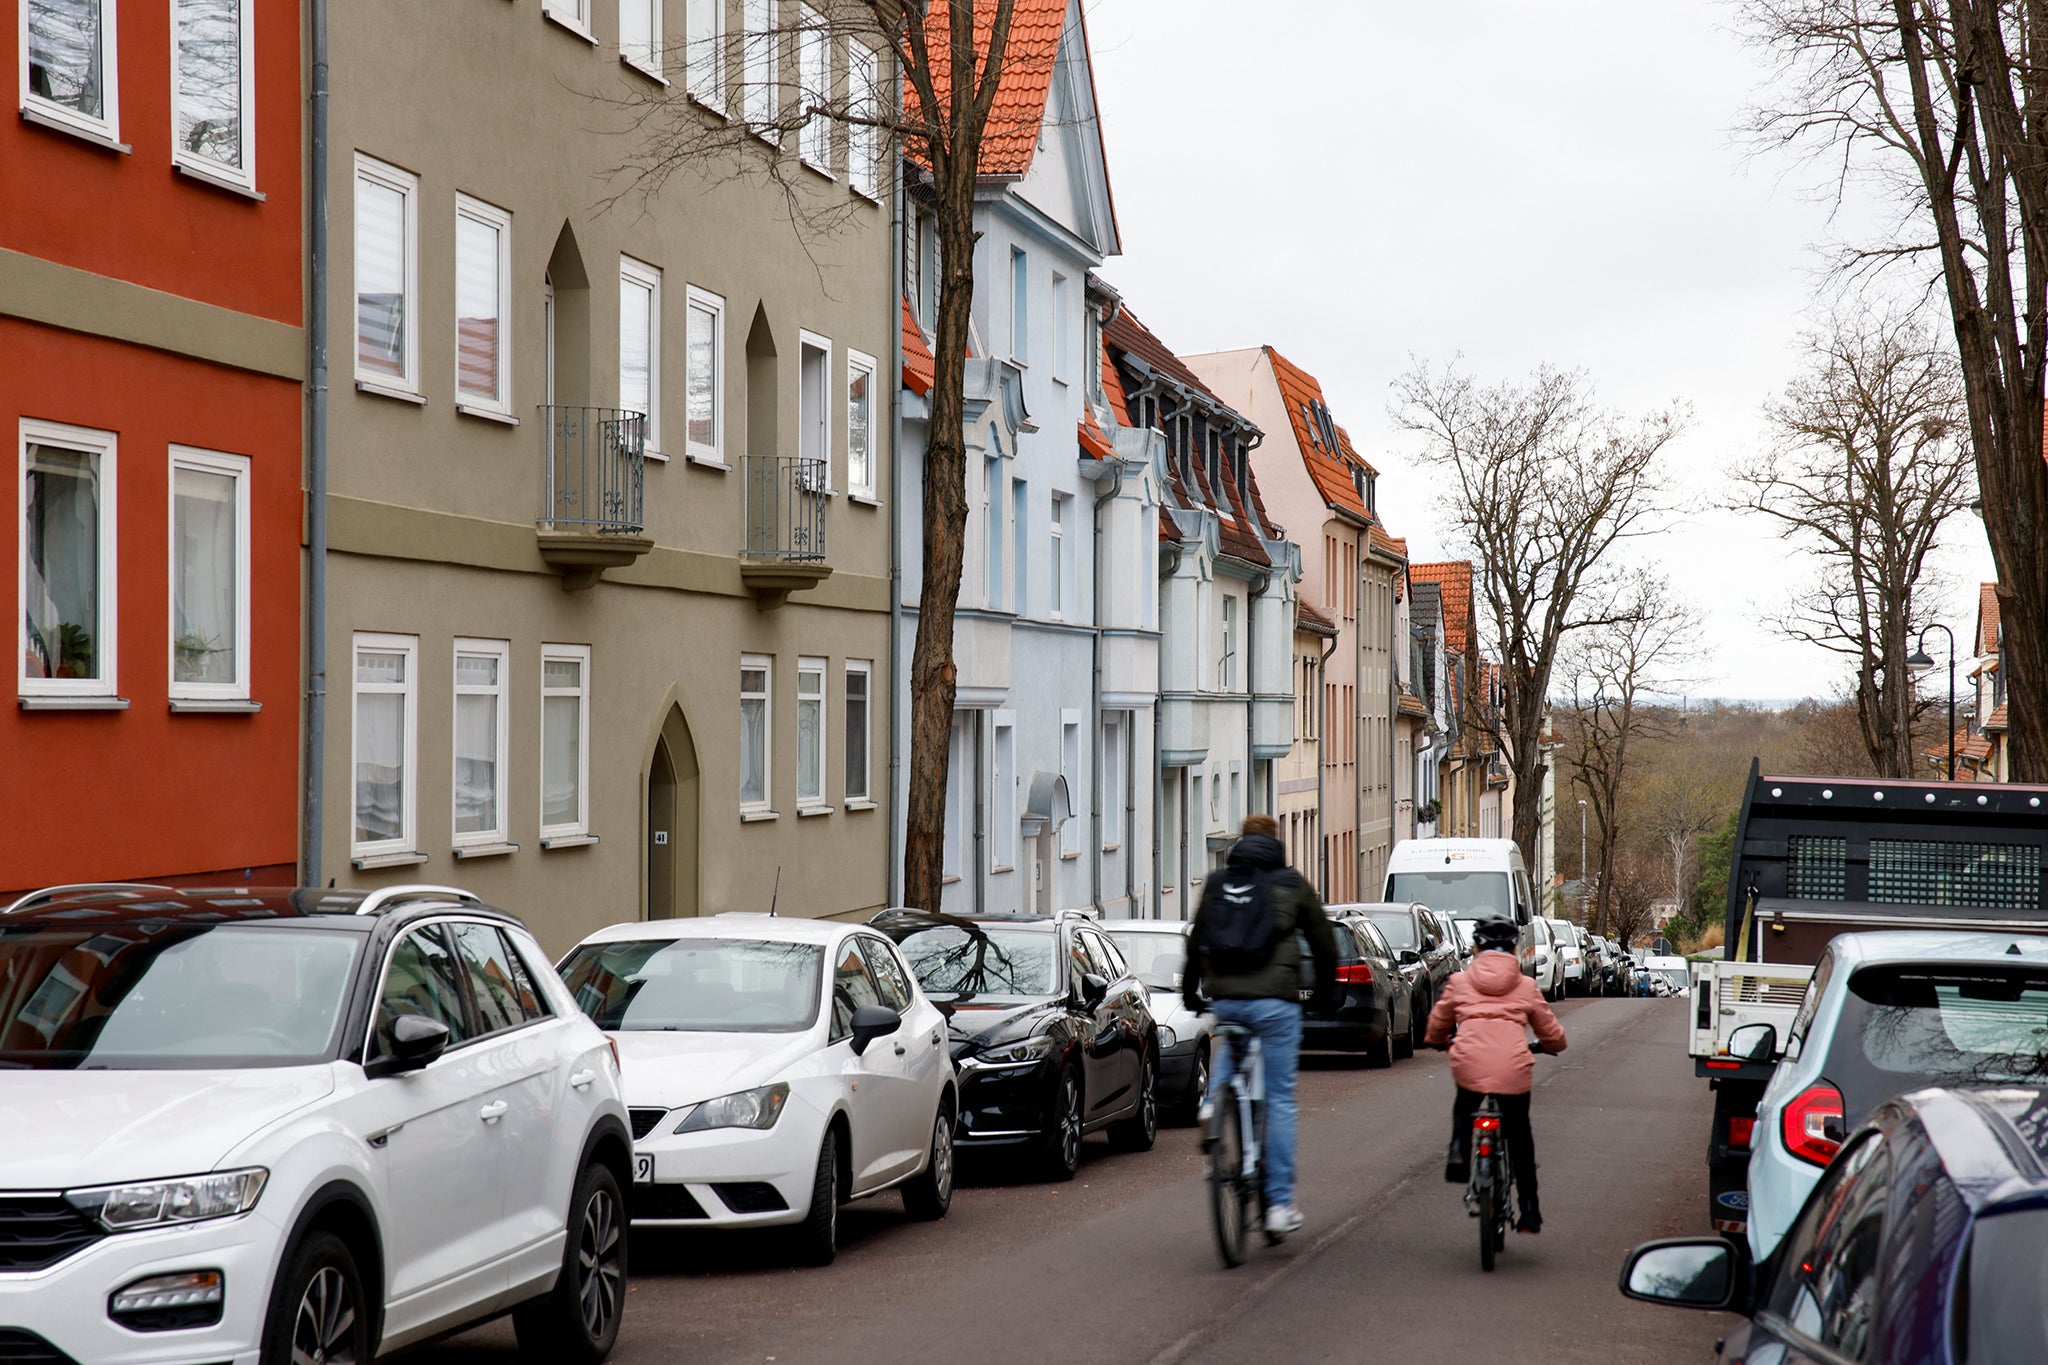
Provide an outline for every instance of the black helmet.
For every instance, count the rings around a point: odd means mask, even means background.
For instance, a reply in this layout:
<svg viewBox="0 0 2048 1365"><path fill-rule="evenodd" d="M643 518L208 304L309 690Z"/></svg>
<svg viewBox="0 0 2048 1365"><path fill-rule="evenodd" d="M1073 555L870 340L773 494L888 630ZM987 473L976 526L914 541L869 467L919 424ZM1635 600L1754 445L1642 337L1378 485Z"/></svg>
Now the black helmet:
<svg viewBox="0 0 2048 1365"><path fill-rule="evenodd" d="M1473 932L1473 942L1475 950L1499 950L1513 952L1518 948L1520 935L1517 927L1506 918L1495 916L1480 920Z"/></svg>

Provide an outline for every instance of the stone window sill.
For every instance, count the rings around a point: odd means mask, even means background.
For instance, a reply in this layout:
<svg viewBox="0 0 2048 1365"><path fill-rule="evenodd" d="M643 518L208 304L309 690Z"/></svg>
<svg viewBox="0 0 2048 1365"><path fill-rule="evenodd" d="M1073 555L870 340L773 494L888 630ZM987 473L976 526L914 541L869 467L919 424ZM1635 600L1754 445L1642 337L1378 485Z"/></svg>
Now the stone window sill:
<svg viewBox="0 0 2048 1365"><path fill-rule="evenodd" d="M742 823L752 823L772 821L780 818L780 812L772 810L749 810L741 812L740 819Z"/></svg>
<svg viewBox="0 0 2048 1365"><path fill-rule="evenodd" d="M130 708L130 700L125 697L81 695L39 695L18 697L19 708L25 711L124 711Z"/></svg>
<svg viewBox="0 0 2048 1365"><path fill-rule="evenodd" d="M247 699L223 698L174 698L169 701L169 711L174 714L257 714L263 710L262 703Z"/></svg>
<svg viewBox="0 0 2048 1365"><path fill-rule="evenodd" d="M464 846L453 848L453 856L458 860L467 860L507 855L519 852L520 844L506 842Z"/></svg>
<svg viewBox="0 0 2048 1365"><path fill-rule="evenodd" d="M351 865L357 870L372 870L395 867L420 865L429 861L427 855L413 851L403 851L372 855L360 856L351 859Z"/></svg>
<svg viewBox="0 0 2048 1365"><path fill-rule="evenodd" d="M516 428L521 425L520 419L506 412L458 401L455 408L459 414Z"/></svg>
<svg viewBox="0 0 2048 1365"><path fill-rule="evenodd" d="M386 398L423 407L427 405L426 397L418 393L370 380L358 378L355 382L355 388L357 392Z"/></svg>
<svg viewBox="0 0 2048 1365"><path fill-rule="evenodd" d="M576 833L543 837L540 841L541 848L548 851L590 846L598 844L601 838L595 834L583 833Z"/></svg>

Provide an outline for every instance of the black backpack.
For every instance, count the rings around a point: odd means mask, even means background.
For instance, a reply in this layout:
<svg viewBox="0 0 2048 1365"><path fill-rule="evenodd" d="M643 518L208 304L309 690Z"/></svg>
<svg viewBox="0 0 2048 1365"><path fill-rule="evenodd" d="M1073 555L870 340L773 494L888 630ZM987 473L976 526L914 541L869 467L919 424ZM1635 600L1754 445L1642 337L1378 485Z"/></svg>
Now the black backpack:
<svg viewBox="0 0 2048 1365"><path fill-rule="evenodd" d="M1205 956L1206 972L1216 976L1244 976L1258 971L1271 963L1279 932L1273 895L1274 877L1281 874L1233 864L1211 874L1205 884L1199 911L1199 945Z"/></svg>

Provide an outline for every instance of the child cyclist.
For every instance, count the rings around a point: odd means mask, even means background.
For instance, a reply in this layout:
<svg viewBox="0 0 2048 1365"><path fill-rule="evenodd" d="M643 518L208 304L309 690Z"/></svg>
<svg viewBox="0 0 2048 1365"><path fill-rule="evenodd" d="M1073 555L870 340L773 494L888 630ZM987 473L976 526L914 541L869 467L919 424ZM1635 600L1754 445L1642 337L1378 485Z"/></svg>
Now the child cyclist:
<svg viewBox="0 0 2048 1365"><path fill-rule="evenodd" d="M1451 1141L1445 1173L1448 1182L1463 1184L1469 1177L1467 1145L1473 1116L1485 1094L1496 1096L1520 1201L1518 1231L1533 1234L1541 1230L1536 1161L1529 1119L1534 1060L1526 1032L1533 1028L1542 1049L1556 1054L1567 1046L1564 1030L1533 980L1522 973L1517 950L1520 931L1503 916L1482 920L1473 933L1475 954L1468 968L1452 976L1430 1014L1425 1042L1438 1048L1449 1042L1452 1073L1457 1087Z"/></svg>

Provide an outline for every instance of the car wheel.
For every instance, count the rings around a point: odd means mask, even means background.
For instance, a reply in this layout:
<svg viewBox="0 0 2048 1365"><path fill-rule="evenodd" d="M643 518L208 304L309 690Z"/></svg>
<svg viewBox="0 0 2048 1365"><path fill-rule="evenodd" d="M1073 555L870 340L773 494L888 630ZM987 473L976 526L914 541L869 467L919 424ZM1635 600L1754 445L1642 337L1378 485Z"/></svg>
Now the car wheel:
<svg viewBox="0 0 2048 1365"><path fill-rule="evenodd" d="M1393 1056L1398 1059L1411 1058L1415 1053L1418 1036L1417 1021L1423 1017L1421 1010L1411 999L1409 1027L1393 1042Z"/></svg>
<svg viewBox="0 0 2048 1365"><path fill-rule="evenodd" d="M1046 1175L1055 1180L1070 1180L1078 1170L1084 1123L1081 1079L1077 1068L1070 1066L1062 1071L1055 1086L1053 1104L1042 1162Z"/></svg>
<svg viewBox="0 0 2048 1365"><path fill-rule="evenodd" d="M794 1241L795 1258L802 1264L821 1267L831 1264L836 1256L837 1213L840 1197L836 1129L828 1128L821 1143L815 1171L810 1209L805 1219L796 1230Z"/></svg>
<svg viewBox="0 0 2048 1365"><path fill-rule="evenodd" d="M1131 1117L1114 1125L1110 1132L1111 1143L1120 1151L1139 1152L1150 1150L1156 1141L1158 1122L1156 1083L1158 1070L1155 1054L1147 1047L1141 1060L1140 1091L1136 1109Z"/></svg>
<svg viewBox="0 0 2048 1365"><path fill-rule="evenodd" d="M1393 1024L1393 1012L1389 1005L1384 1026L1376 1043L1369 1044L1365 1054L1365 1062L1368 1067L1378 1069L1390 1067L1394 1061Z"/></svg>
<svg viewBox="0 0 2048 1365"><path fill-rule="evenodd" d="M903 1187L903 1201L907 1214L914 1219L930 1221L944 1217L949 1208L953 1191L955 1162L954 1139L954 1122L950 1102L942 1101L935 1117L926 1167L922 1173Z"/></svg>
<svg viewBox="0 0 2048 1365"><path fill-rule="evenodd" d="M301 1360L319 1360L336 1365L369 1365L371 1358L370 1324L357 1265L348 1245L332 1233L318 1230L304 1239L294 1250L277 1282L266 1324L261 1358L264 1365L284 1365Z"/></svg>
<svg viewBox="0 0 2048 1365"><path fill-rule="evenodd" d="M604 1360L614 1346L622 1318L627 1276L626 1218L618 1181L609 1168L594 1161L579 1179L571 1206L567 1245L557 1281L550 1291L515 1308L512 1319L522 1356L539 1361L565 1361L585 1365Z"/></svg>
<svg viewBox="0 0 2048 1365"><path fill-rule="evenodd" d="M1191 1125L1198 1121L1199 1111L1210 1084L1210 1054L1208 1046L1206 1042L1198 1044L1192 1063L1189 1085L1178 1111L1178 1118L1183 1123Z"/></svg>

